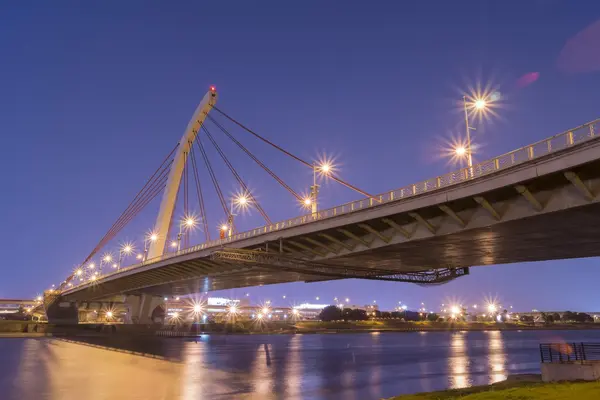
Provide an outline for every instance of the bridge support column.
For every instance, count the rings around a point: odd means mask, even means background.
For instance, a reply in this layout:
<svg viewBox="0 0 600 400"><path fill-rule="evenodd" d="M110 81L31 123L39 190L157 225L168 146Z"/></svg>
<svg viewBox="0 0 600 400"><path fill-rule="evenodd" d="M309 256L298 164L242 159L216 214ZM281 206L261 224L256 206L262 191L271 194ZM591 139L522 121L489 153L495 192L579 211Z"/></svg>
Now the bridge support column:
<svg viewBox="0 0 600 400"><path fill-rule="evenodd" d="M79 310L76 302L68 301L61 301L63 300L60 296L52 295L44 295L44 304L48 321L49 324L66 325L77 325L79 321Z"/></svg>
<svg viewBox="0 0 600 400"><path fill-rule="evenodd" d="M141 295L133 295L127 296L125 303L129 309L125 323L136 324L152 324L157 322L162 323L164 316L161 318L161 321L156 321L153 318L153 311L159 306L163 305L163 309L167 310L162 297L143 294Z"/></svg>

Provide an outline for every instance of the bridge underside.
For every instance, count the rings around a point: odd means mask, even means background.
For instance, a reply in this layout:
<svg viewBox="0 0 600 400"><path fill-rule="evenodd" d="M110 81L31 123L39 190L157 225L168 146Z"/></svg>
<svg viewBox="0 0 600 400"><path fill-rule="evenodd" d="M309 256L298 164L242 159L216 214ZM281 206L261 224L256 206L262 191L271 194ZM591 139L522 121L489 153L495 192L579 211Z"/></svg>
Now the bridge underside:
<svg viewBox="0 0 600 400"><path fill-rule="evenodd" d="M225 248L208 248L172 256L154 263L133 267L107 277L96 284L86 284L63 293L66 298L76 300L94 300L118 294L180 295L217 290L299 281L317 281L346 278L382 279L425 284L441 283L468 273L463 267L600 256L600 140L594 140L568 152L532 162L443 190L434 190L415 197L304 225L232 242Z"/></svg>
<svg viewBox="0 0 600 400"><path fill-rule="evenodd" d="M600 256L600 204L595 203L586 206L508 222L493 226L463 231L457 234L438 236L427 239L402 243L356 253L346 257L339 257L326 262L312 262L313 274L307 272L311 267L311 260L305 261L298 268L276 262L256 262L228 260L218 256L181 262L92 287L69 296L70 299L92 300L117 293L134 294L146 293L161 296L165 294L181 295L218 290L300 281L308 282L342 278L362 277L368 278L365 270L372 269L372 278L409 272L430 271L443 265L453 268L523 262ZM331 266L347 276L329 277L322 274L324 266ZM409 281L396 276L389 280ZM463 275L459 268L456 277ZM342 265L350 268L344 271ZM577 252L572 251L576 244Z"/></svg>

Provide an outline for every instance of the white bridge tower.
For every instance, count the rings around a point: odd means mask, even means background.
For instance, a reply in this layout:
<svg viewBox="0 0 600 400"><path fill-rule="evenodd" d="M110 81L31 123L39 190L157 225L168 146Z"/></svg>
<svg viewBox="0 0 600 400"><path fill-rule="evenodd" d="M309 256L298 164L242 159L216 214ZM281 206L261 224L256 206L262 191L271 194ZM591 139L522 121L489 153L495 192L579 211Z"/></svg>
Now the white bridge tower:
<svg viewBox="0 0 600 400"><path fill-rule="evenodd" d="M153 233L157 235L157 239L150 243L150 247L146 257L148 260L163 255L171 224L178 193L186 161L193 143L205 119L209 112L216 103L217 99L217 93L215 87L211 86L209 91L205 95L195 111L179 143L169 174Z"/></svg>

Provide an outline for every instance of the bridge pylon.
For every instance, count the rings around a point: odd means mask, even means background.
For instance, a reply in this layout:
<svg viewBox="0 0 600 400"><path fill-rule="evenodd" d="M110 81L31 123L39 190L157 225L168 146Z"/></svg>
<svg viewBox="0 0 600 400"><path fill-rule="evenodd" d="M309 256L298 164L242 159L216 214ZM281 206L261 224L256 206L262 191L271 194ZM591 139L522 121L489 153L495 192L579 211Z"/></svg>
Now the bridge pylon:
<svg viewBox="0 0 600 400"><path fill-rule="evenodd" d="M151 259L163 255L171 225L175 206L183 173L191 147L206 117L217 101L218 96L215 88L213 85L200 102L188 124L186 129L179 143L168 177L154 229L152 233L156 235L156 240L151 242L146 259Z"/></svg>
<svg viewBox="0 0 600 400"><path fill-rule="evenodd" d="M57 290L48 290L44 292L43 301L44 307L48 321L47 323L61 325L77 325L79 322L79 312L77 303L72 301L67 301L62 298Z"/></svg>

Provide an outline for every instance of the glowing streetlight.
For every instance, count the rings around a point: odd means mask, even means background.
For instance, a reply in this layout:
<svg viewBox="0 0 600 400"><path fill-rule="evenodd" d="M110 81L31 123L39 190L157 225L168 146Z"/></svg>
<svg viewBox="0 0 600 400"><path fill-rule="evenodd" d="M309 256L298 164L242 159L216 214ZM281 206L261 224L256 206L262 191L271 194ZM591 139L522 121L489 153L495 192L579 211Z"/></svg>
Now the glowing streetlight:
<svg viewBox="0 0 600 400"><path fill-rule="evenodd" d="M117 265L117 269L120 269L122 260L124 256L129 256L134 250L133 244L129 243L124 243L120 249L119 253L119 257Z"/></svg>
<svg viewBox="0 0 600 400"><path fill-rule="evenodd" d="M495 304L491 303L489 304L488 304L487 308L489 312L493 314L494 313L497 311L497 306Z"/></svg>
<svg viewBox="0 0 600 400"><path fill-rule="evenodd" d="M451 309L451 313L455 315L456 315L460 314L461 310L460 309L458 306L452 306Z"/></svg>
<svg viewBox="0 0 600 400"><path fill-rule="evenodd" d="M171 247L176 248L178 252L181 248L181 241L184 234L189 232L194 229L197 224L197 219L193 216L185 216L181 221L179 227L179 232L177 236L177 241L172 243L171 242Z"/></svg>
<svg viewBox="0 0 600 400"><path fill-rule="evenodd" d="M265 307L262 308L262 313L264 314L268 314L269 310L269 308L265 306Z"/></svg>
<svg viewBox="0 0 600 400"><path fill-rule="evenodd" d="M137 254L136 259L140 260L144 257L143 256L142 254Z"/></svg>
<svg viewBox="0 0 600 400"><path fill-rule="evenodd" d="M185 219L185 225L189 230L189 228L193 228L196 224L197 223L195 219L193 217L189 217Z"/></svg>
<svg viewBox="0 0 600 400"><path fill-rule="evenodd" d="M90 269L94 269L95 267L95 262L94 264L93 262L89 264L88 267Z"/></svg>
<svg viewBox="0 0 600 400"><path fill-rule="evenodd" d="M466 147L461 146L457 146L454 150L455 154L459 157L464 157L467 152L465 148Z"/></svg>
<svg viewBox="0 0 600 400"><path fill-rule="evenodd" d="M465 120L466 140L467 138L466 148L463 154L466 153L467 159L467 163L469 170L470 177L472 175L472 147L471 136L470 131L475 129L470 126L469 122L469 118L467 104L467 97L463 95L463 100ZM476 111L483 112L487 106L487 101L483 98L474 98L472 104Z"/></svg>
<svg viewBox="0 0 600 400"><path fill-rule="evenodd" d="M81 276L83 272L81 269L77 269L75 273L77 277L78 276Z"/></svg>
<svg viewBox="0 0 600 400"><path fill-rule="evenodd" d="M193 309L194 314L198 314L202 312L202 306L199 304L194 304Z"/></svg>
<svg viewBox="0 0 600 400"><path fill-rule="evenodd" d="M111 319L113 316L113 312L111 311L107 311L106 314L107 319Z"/></svg>
<svg viewBox="0 0 600 400"><path fill-rule="evenodd" d="M148 246L158 240L158 233L154 232L151 232L145 237L144 242L144 251L142 259L142 261L146 261L148 253Z"/></svg>
<svg viewBox="0 0 600 400"><path fill-rule="evenodd" d="M487 104L485 100L483 99L478 99L474 102L474 106L477 110L481 110L485 109Z"/></svg>
<svg viewBox="0 0 600 400"><path fill-rule="evenodd" d="M170 245L173 248L178 248L179 246L179 241L172 241Z"/></svg>

